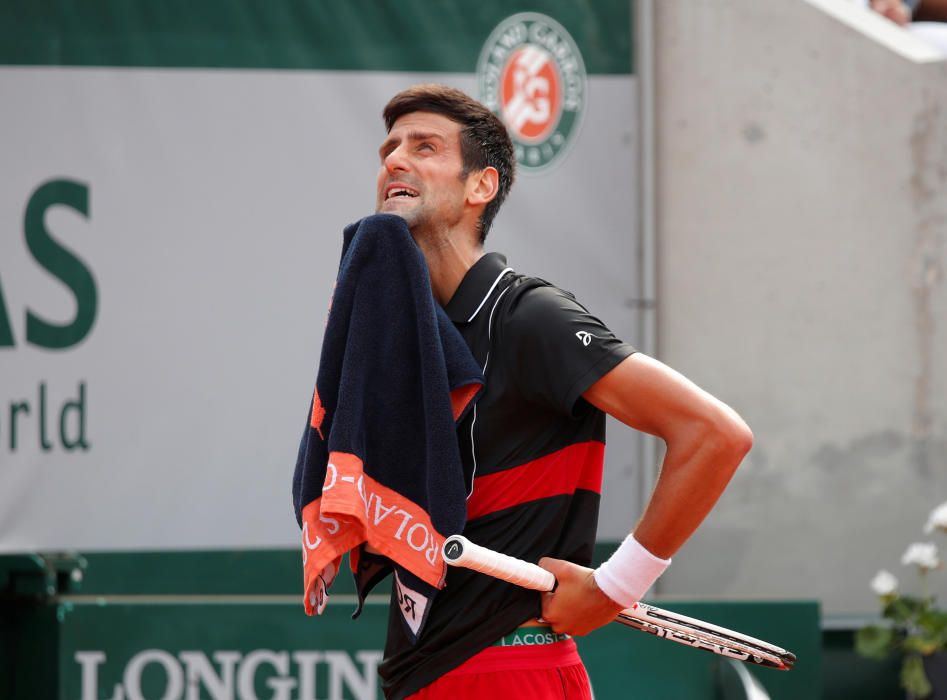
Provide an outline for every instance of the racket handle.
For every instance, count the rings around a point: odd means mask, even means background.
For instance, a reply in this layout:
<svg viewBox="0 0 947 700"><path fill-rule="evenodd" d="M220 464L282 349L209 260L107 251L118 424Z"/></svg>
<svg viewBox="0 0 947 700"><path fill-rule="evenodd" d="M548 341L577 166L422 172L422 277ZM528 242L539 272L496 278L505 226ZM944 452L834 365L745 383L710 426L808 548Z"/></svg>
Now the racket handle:
<svg viewBox="0 0 947 700"><path fill-rule="evenodd" d="M472 569L519 586L539 591L552 591L556 585L555 576L550 572L536 565L482 547L471 542L461 535L453 535L445 540L442 550L444 560L450 565Z"/></svg>

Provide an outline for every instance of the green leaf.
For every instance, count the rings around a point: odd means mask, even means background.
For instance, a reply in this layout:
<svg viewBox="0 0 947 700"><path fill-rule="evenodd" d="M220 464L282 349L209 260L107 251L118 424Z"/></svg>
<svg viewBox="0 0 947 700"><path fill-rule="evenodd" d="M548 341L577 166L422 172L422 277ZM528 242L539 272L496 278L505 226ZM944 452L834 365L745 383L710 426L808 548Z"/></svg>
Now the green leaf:
<svg viewBox="0 0 947 700"><path fill-rule="evenodd" d="M936 651L947 648L947 615L942 611L930 610L923 613L918 617L912 638L906 641L905 648L926 655L932 654Z"/></svg>
<svg viewBox="0 0 947 700"><path fill-rule="evenodd" d="M893 647L895 634L891 628L872 625L857 630L855 637L855 649L857 653L868 658L881 659L885 657Z"/></svg>
<svg viewBox="0 0 947 700"><path fill-rule="evenodd" d="M902 596L894 600L884 608L883 615L887 618L892 619L895 623L904 624L914 620L921 614L927 610L929 602L922 599L906 596Z"/></svg>
<svg viewBox="0 0 947 700"><path fill-rule="evenodd" d="M940 648L941 644L941 640L937 637L930 637L926 635L913 635L905 638L902 644L904 650L924 656L932 654Z"/></svg>
<svg viewBox="0 0 947 700"><path fill-rule="evenodd" d="M931 694L933 689L925 673L922 660L920 656L912 654L905 657L900 676L902 687L917 698L924 698Z"/></svg>
<svg viewBox="0 0 947 700"><path fill-rule="evenodd" d="M938 610L930 610L925 612L918 617L918 625L927 632L932 635L944 635L947 631L947 612Z"/></svg>

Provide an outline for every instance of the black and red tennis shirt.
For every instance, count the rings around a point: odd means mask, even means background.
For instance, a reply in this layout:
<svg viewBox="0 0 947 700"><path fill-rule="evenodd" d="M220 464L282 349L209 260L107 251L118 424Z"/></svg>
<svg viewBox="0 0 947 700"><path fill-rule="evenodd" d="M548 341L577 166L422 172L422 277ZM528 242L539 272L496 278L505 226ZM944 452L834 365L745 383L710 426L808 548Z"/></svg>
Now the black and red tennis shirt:
<svg viewBox="0 0 947 700"><path fill-rule="evenodd" d="M582 399L583 392L636 350L621 341L570 294L542 280L516 273L499 253L485 254L467 273L445 309L485 371L486 388L475 407L457 429L468 487L466 536L476 543L531 562L550 556L588 566L591 561L599 508L604 455L605 415ZM398 700L414 693L541 612L540 594L464 569L450 568L446 587L434 600L420 638L412 645L393 594L384 659L379 669L386 698Z"/></svg>

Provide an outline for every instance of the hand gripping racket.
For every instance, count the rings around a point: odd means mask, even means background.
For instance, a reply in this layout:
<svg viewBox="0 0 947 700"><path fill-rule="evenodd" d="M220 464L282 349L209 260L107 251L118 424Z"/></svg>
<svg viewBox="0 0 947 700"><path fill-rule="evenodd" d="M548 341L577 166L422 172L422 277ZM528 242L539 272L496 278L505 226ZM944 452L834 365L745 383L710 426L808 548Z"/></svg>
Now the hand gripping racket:
<svg viewBox="0 0 947 700"><path fill-rule="evenodd" d="M793 653L764 641L718 626L639 602L617 614L616 621L628 626L669 640L731 658L778 670L790 670L797 659ZM443 546L443 558L449 565L465 567L523 587L539 591L553 591L557 583L553 574L539 566L478 546L458 534L446 539Z"/></svg>

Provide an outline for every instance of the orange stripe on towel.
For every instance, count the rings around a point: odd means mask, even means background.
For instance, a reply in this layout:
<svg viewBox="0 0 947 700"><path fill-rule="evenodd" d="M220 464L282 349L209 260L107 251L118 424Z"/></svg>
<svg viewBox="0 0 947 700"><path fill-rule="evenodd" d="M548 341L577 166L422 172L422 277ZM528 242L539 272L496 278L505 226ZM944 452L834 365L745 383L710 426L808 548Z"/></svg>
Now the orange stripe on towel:
<svg viewBox="0 0 947 700"><path fill-rule="evenodd" d="M328 564L336 560L344 553L364 542L407 569L432 586L442 588L445 575L445 565L439 553L444 537L434 529L429 516L421 507L365 474L361 459L351 453L330 452L322 496L306 505L302 512L303 525L302 540L307 613L311 614L310 595L317 578Z"/></svg>

